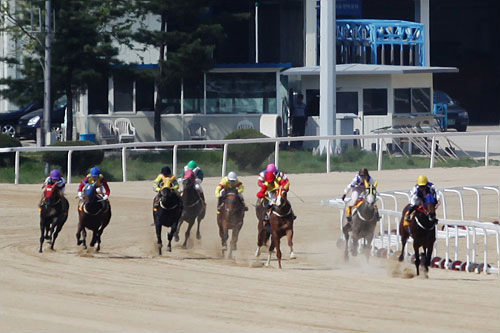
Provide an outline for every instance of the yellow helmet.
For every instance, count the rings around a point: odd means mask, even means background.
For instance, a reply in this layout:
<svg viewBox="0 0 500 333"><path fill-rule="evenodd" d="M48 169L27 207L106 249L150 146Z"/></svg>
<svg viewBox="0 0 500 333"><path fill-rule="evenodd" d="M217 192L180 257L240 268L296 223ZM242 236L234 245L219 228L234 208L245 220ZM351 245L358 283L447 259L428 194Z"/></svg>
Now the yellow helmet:
<svg viewBox="0 0 500 333"><path fill-rule="evenodd" d="M427 177L423 175L420 175L417 179L417 185L419 186L423 186L427 185L428 181Z"/></svg>

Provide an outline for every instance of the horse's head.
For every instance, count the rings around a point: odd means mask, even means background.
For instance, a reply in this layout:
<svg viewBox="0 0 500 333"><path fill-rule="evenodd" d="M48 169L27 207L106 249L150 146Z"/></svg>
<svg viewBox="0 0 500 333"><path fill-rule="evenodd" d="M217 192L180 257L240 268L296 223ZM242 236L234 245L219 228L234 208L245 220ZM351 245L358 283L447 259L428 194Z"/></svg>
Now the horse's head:
<svg viewBox="0 0 500 333"><path fill-rule="evenodd" d="M59 190L57 186L57 184L46 184L44 188L44 197L42 205L43 204L49 206L59 202L60 198Z"/></svg>
<svg viewBox="0 0 500 333"><path fill-rule="evenodd" d="M276 206L279 207L283 205L287 202L287 191L283 188L285 187L280 186L276 191Z"/></svg>
<svg viewBox="0 0 500 333"><path fill-rule="evenodd" d="M229 213L233 213L242 209L242 207L240 199L239 199L237 191L233 189L230 189L225 193L224 198L224 206L225 210Z"/></svg>
<svg viewBox="0 0 500 333"><path fill-rule="evenodd" d="M84 201L88 202L92 202L97 200L96 183L87 183L84 187L83 189Z"/></svg>
<svg viewBox="0 0 500 333"><path fill-rule="evenodd" d="M436 210L435 212L437 201L433 194L431 193L427 193L424 198L424 208L426 213L431 219L435 219L436 215Z"/></svg>
<svg viewBox="0 0 500 333"><path fill-rule="evenodd" d="M371 205L375 204L377 196L377 190L376 188L378 184L378 182L375 182L375 184L369 184L365 179L365 199L367 203Z"/></svg>
<svg viewBox="0 0 500 333"><path fill-rule="evenodd" d="M171 188L164 186L160 191L160 200L164 203L166 203L169 199L170 198L174 195L174 190L171 189Z"/></svg>

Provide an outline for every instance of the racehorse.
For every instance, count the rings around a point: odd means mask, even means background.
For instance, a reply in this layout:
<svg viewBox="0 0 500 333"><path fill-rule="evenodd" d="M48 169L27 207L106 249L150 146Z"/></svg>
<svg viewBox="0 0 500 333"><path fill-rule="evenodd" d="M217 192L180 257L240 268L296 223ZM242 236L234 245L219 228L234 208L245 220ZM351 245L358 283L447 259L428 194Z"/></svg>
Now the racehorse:
<svg viewBox="0 0 500 333"><path fill-rule="evenodd" d="M402 217L399 225L399 229L401 233L402 249L399 259L400 263L404 258L404 252L406 243L410 235L413 239L413 245L415 256L415 263L417 275L419 275L419 268L421 260L419 252L419 248L422 247L424 251L421 255L424 262L424 268L426 273L428 272L428 268L430 265L433 248L436 239L434 219L436 215L435 211L436 207L435 197L431 194L427 194L424 199L424 203L418 206L418 207L409 219L409 228L404 226L404 220L406 213L410 207L409 203L402 212Z"/></svg>
<svg viewBox="0 0 500 333"><path fill-rule="evenodd" d="M345 261L348 261L349 257L348 251L349 243L349 234L352 238L351 251L351 255L355 257L358 253L358 241L363 238L364 240L363 249L366 255L367 262L369 260L370 248L374 235L374 231L379 217L377 208L375 204L376 202L377 192L376 188L378 182L372 185L365 181L365 187L364 198L359 200L354 206L351 213L352 221L350 224L344 224L342 230L346 240L344 256Z"/></svg>
<svg viewBox="0 0 500 333"><path fill-rule="evenodd" d="M279 268L282 269L281 260L280 239L286 235L288 240L288 244L290 248L290 259L295 259L296 257L293 250L293 226L294 216L290 202L287 199L287 192L280 186L276 191L275 198L267 198L272 205L269 220L267 224L264 223L263 219L266 213L266 209L264 205L266 200L262 200L262 203L257 202L256 209L257 218L259 219L258 226L258 240L257 249L255 253L256 258L260 255L260 248L267 243L270 234L272 236L266 266L269 266L273 250L276 249L276 253L278 260Z"/></svg>
<svg viewBox="0 0 500 333"><path fill-rule="evenodd" d="M157 207L153 206L153 215L156 232L159 255L162 255L162 245L161 234L162 226L171 228L168 234L168 242L167 251L171 253L171 241L176 231L183 210L182 206L182 202L177 195L174 190L167 187L165 187L160 190L159 206Z"/></svg>
<svg viewBox="0 0 500 333"><path fill-rule="evenodd" d="M203 202L198 192L195 188L195 181L184 180L183 191L181 195L182 196L183 208L182 214L175 234L175 241L179 241L179 230L184 220L189 224L185 233L185 240L182 246L183 248L187 248L187 242L190 236L190 232L196 220L198 221L197 230L197 239L201 239L200 228L200 224L201 220L205 217L206 210L204 206Z"/></svg>
<svg viewBox="0 0 500 333"><path fill-rule="evenodd" d="M230 244L230 248L228 256L230 259L232 256L232 251L237 250L237 246L238 236L243 224L244 214L244 207L238 194L237 191L230 189L226 193L222 202L222 206L217 216L217 222L222 245L222 255L224 256L227 249L227 241L229 237L229 229L232 229L232 235Z"/></svg>
<svg viewBox="0 0 500 333"><path fill-rule="evenodd" d="M39 205L40 213L40 228L41 232L39 253L42 253L42 246L45 238L47 239L51 245L51 249L54 250L55 241L58 235L66 221L68 216L69 205L68 201L61 192L56 184L46 184L44 188L43 198L41 200Z"/></svg>
<svg viewBox="0 0 500 333"><path fill-rule="evenodd" d="M91 247L96 246L97 253L100 249L101 238L103 231L109 223L111 218L111 207L108 200L104 200L96 193L96 184L94 183L85 185L84 190L83 188L84 198L78 203L78 209L79 221L76 235L77 241L77 245L83 245L84 249L87 249L86 240L86 229L90 229L93 233L90 245ZM82 239L79 238L83 235Z"/></svg>

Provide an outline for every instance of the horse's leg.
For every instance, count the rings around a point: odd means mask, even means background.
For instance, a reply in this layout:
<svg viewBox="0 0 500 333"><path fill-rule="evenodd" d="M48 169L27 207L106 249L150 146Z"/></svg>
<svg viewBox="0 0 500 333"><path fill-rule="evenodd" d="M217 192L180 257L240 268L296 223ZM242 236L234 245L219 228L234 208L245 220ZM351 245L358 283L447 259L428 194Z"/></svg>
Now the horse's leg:
<svg viewBox="0 0 500 333"><path fill-rule="evenodd" d="M278 232L273 232L273 242L276 249L276 253L278 261L279 268L281 269L282 268L281 261L281 256L282 254L280 248L280 238L278 234Z"/></svg>
<svg viewBox="0 0 500 333"><path fill-rule="evenodd" d="M426 249L426 254L425 267L425 271L427 272L429 271L429 267L431 262L431 258L433 250L434 242L429 242L429 246Z"/></svg>
<svg viewBox="0 0 500 333"><path fill-rule="evenodd" d="M161 255L162 253L162 245L161 234L162 226L159 222L155 221L155 229L157 238L157 242L158 254Z"/></svg>
<svg viewBox="0 0 500 333"><path fill-rule="evenodd" d="M288 242L288 245L290 249L290 259L296 259L296 255L294 254L293 245L293 229L288 229L287 231L286 229L286 234Z"/></svg>
<svg viewBox="0 0 500 333"><path fill-rule="evenodd" d="M41 232L40 243L39 253L42 253L42 247L45 237L44 238L45 228L44 223L44 219L41 215L40 220L40 228Z"/></svg>
<svg viewBox="0 0 500 333"><path fill-rule="evenodd" d="M345 225L343 228L343 231L345 239L345 245L344 258L345 262L347 262L349 258L349 252L348 254L349 244L349 228L345 228Z"/></svg>
<svg viewBox="0 0 500 333"><path fill-rule="evenodd" d="M259 257L260 255L260 251L261 247L263 244L264 243L265 231L262 224L262 221L259 220L258 225L258 233L257 248L255 252L255 257Z"/></svg>
<svg viewBox="0 0 500 333"><path fill-rule="evenodd" d="M87 232L85 227L83 227L82 230L82 244L84 249L87 249L86 240Z"/></svg>
<svg viewBox="0 0 500 333"><path fill-rule="evenodd" d="M176 242L179 242L180 238L179 237L179 232L182 224L184 220L182 218L180 219L179 219L176 230L174 236Z"/></svg>
<svg viewBox="0 0 500 333"><path fill-rule="evenodd" d="M221 240L222 252L223 257L224 255L224 251L227 249L225 235L224 226L224 222L222 216L222 214L218 214L220 215L217 215L217 222L219 230L219 235Z"/></svg>
<svg viewBox="0 0 500 333"><path fill-rule="evenodd" d="M353 240L352 244L351 253L352 256L357 256L358 252L359 244L359 239L354 235L352 235L352 240Z"/></svg>
<svg viewBox="0 0 500 333"><path fill-rule="evenodd" d="M237 245L239 234L240 231L242 227L243 221L240 221L233 229L232 233L231 242L231 249L232 251L236 251L237 249Z"/></svg>
<svg viewBox="0 0 500 333"><path fill-rule="evenodd" d="M413 246L414 250L415 262L417 277L419 274L419 266L421 261L420 258L419 250L420 244L419 246L415 240L414 241Z"/></svg>
<svg viewBox="0 0 500 333"><path fill-rule="evenodd" d="M168 237L168 240L167 251L170 252L172 251L171 242L173 237L177 230L178 221L177 221L173 223L167 237Z"/></svg>
<svg viewBox="0 0 500 333"><path fill-rule="evenodd" d="M82 224L80 221L78 224L76 236L77 242L77 246L78 246L82 244L82 240L80 239L83 227L82 228Z"/></svg>
<svg viewBox="0 0 500 333"><path fill-rule="evenodd" d="M185 249L187 248L187 243L190 236L190 232L193 226L194 226L195 220L190 221L192 222L188 222L188 227L185 233L185 240L182 247Z"/></svg>
<svg viewBox="0 0 500 333"><path fill-rule="evenodd" d="M403 223L400 223L400 227L401 237L402 246L401 253L398 259L401 263L404 259L405 247L407 241L409 237L409 235L405 228L403 227Z"/></svg>
<svg viewBox="0 0 500 333"><path fill-rule="evenodd" d="M365 242L364 249L366 257L367 262L369 262L370 253L371 245L374 235L374 233L372 232L366 237L365 238Z"/></svg>
<svg viewBox="0 0 500 333"><path fill-rule="evenodd" d="M51 246L51 250L54 250L54 245L57 237L62 228L63 222L60 220L64 218L65 217L61 217L57 219L57 223L55 223L55 229L52 234Z"/></svg>
<svg viewBox="0 0 500 333"><path fill-rule="evenodd" d="M270 265L271 257L274 250L275 249L274 236L273 236L271 240L271 244L269 248L268 257L267 261L265 265L268 266Z"/></svg>
<svg viewBox="0 0 500 333"><path fill-rule="evenodd" d="M197 217L197 227L196 238L199 240L201 240L202 236L201 238L200 227L201 219L198 215Z"/></svg>

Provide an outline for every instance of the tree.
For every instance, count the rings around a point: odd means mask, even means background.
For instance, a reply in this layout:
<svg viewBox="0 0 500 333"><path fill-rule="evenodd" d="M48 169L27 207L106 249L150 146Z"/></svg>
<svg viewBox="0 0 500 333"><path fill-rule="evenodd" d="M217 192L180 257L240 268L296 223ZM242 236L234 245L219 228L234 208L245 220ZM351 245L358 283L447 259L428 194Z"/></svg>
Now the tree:
<svg viewBox="0 0 500 333"><path fill-rule="evenodd" d="M132 23L131 18L127 16L130 6L129 0L109 0L105 1L91 0L53 0L56 27L52 44L52 64L51 68L53 96L66 95L67 103L67 127L66 137L71 140L72 134L73 121L72 106L75 92L85 89L88 83L97 78L109 75L111 68L119 63L117 59L118 48L112 44L114 40L130 45L130 30ZM12 11L6 4L0 7L1 16L0 20L6 20L9 24L2 30L11 34L14 39L24 41L20 43L23 56L21 63L23 78L9 78L0 82L9 86L0 92L4 96L11 99L15 102L39 100L43 93L43 70L33 65L37 62L43 64L44 50L44 30L38 34L30 32L30 8L44 8L42 0L31 1L16 1L16 8ZM3 61L15 62L15 59L3 59Z"/></svg>
<svg viewBox="0 0 500 333"><path fill-rule="evenodd" d="M145 45L159 48L158 71L155 76L157 91L157 98L155 102L154 123L155 141L161 141L161 114L163 107L163 103L168 87L176 85L183 80L197 78L203 73L212 68L214 63L213 52L218 42L222 41L225 36L223 25L224 20L233 19L245 19L245 15L214 15L212 10L215 5L220 4L220 1L210 0L145 0L135 2L138 17L144 17L150 15L159 17L159 30L151 30L151 27L140 27L133 37L136 41Z"/></svg>

